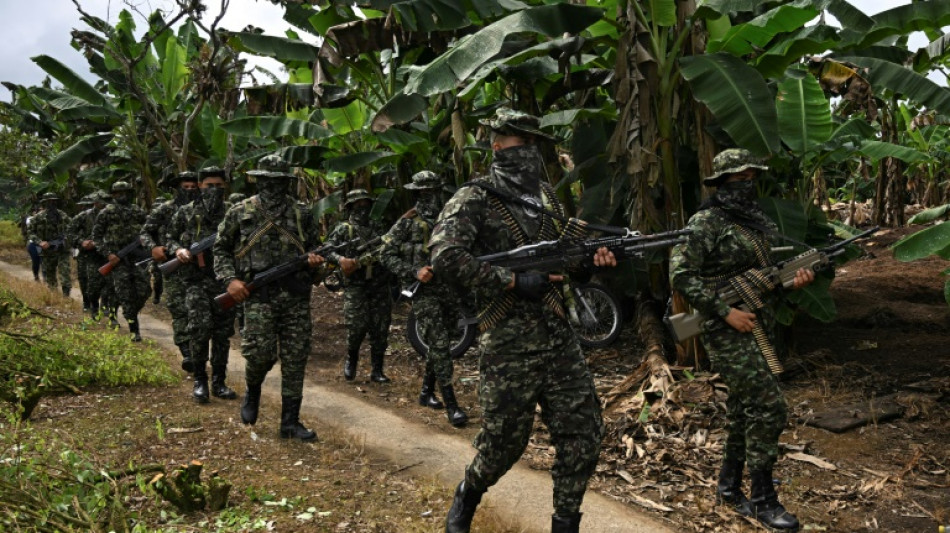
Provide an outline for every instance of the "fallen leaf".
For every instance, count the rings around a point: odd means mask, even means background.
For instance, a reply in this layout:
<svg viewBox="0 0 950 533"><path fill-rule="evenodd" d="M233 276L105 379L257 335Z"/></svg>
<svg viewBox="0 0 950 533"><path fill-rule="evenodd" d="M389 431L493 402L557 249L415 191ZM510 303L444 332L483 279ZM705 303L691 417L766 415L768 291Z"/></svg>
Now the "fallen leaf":
<svg viewBox="0 0 950 533"><path fill-rule="evenodd" d="M787 454L786 457L793 460L809 463L822 469L835 471L837 468L834 464L809 454L798 452Z"/></svg>

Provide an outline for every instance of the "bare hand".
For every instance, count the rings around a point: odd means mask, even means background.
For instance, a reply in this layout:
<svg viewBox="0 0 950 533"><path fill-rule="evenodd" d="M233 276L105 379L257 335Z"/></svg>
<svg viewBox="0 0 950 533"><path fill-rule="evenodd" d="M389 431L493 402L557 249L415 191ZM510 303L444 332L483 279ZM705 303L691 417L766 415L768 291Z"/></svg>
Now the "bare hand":
<svg viewBox="0 0 950 533"><path fill-rule="evenodd" d="M83 249L88 250L92 250L95 246L95 242L89 239L88 239L83 241L82 241L81 245Z"/></svg>
<svg viewBox="0 0 950 533"><path fill-rule="evenodd" d="M795 274L793 284L793 288L797 290L802 288L810 284L814 281L815 277L815 273L811 269L801 268Z"/></svg>
<svg viewBox="0 0 950 533"><path fill-rule="evenodd" d="M340 267L344 274L348 276L358 269L360 265L355 259L348 258L343 256L339 261Z"/></svg>
<svg viewBox="0 0 950 533"><path fill-rule="evenodd" d="M41 241L40 244L41 249L46 250L49 248L49 244L48 241Z"/></svg>
<svg viewBox="0 0 950 533"><path fill-rule="evenodd" d="M227 288L227 292L236 302L240 303L244 301L250 294L246 287L246 284L242 281L238 279L233 279L229 284Z"/></svg>
<svg viewBox="0 0 950 533"><path fill-rule="evenodd" d="M184 248L179 248L175 253L176 258L183 264L189 263L192 259L192 255L190 251Z"/></svg>
<svg viewBox="0 0 950 533"><path fill-rule="evenodd" d="M325 261L324 257L311 252L308 255L307 263L310 268L314 268L318 266L323 264Z"/></svg>
<svg viewBox="0 0 950 533"><path fill-rule="evenodd" d="M725 319L728 324L739 332L746 333L752 332L755 326L756 320L756 315L752 313L733 308L732 308Z"/></svg>
<svg viewBox="0 0 950 533"><path fill-rule="evenodd" d="M615 256L607 247L602 247L597 249L593 257L594 265L598 267L615 267L617 263Z"/></svg>
<svg viewBox="0 0 950 533"><path fill-rule="evenodd" d="M431 281L434 275L432 268L429 264L419 269L416 274L416 279L423 283L427 283Z"/></svg>
<svg viewBox="0 0 950 533"><path fill-rule="evenodd" d="M151 253L152 259L156 262L164 262L167 258L166 254L167 250L164 246L156 246L151 249Z"/></svg>

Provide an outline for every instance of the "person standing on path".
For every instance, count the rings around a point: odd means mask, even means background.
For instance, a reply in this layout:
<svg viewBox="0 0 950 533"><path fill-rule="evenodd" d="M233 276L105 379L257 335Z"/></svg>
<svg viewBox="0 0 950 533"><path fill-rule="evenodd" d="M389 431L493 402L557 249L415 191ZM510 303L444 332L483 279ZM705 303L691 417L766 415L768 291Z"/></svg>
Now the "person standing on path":
<svg viewBox="0 0 950 533"><path fill-rule="evenodd" d="M453 361L451 355L451 337L457 328L456 322L459 315L460 302L455 290L442 280L434 276L430 261L429 239L437 217L442 207L442 180L432 171L422 171L412 176L412 182L405 185L405 189L416 192L418 196L415 206L401 217L383 238L383 245L380 251L380 262L396 275L405 287L415 283L421 283L412 300L412 311L419 323L423 339L428 347L425 371L419 398L419 405L436 409L445 408L450 425L461 427L467 423L468 417L458 404L453 387ZM435 394L435 382L439 383L445 403L440 402Z"/></svg>
<svg viewBox="0 0 950 533"><path fill-rule="evenodd" d="M327 245L339 245L359 237L358 243L330 253L327 259L339 265L344 276L344 318L347 334L347 353L343 371L344 377L348 382L355 378L358 364L360 344L369 336L371 363L371 381L378 383L391 382L383 370L391 320L392 297L390 287L392 279L391 273L379 262L378 246L367 246L384 233L383 229L369 219L374 199L365 189L354 189L347 194L344 206L349 212L348 219L339 223L326 238Z"/></svg>
<svg viewBox="0 0 950 533"><path fill-rule="evenodd" d="M59 209L60 199L55 193L47 192L40 198L44 209L34 217L30 225L31 231L29 240L39 245L42 251L42 267L45 280L50 289L54 290L59 286L64 296L69 297L71 286L71 274L70 249L67 245L66 236L69 219L65 213Z"/></svg>
<svg viewBox="0 0 950 533"><path fill-rule="evenodd" d="M138 314L147 301L151 291L147 275L143 268L135 266L136 261L143 259L141 255L133 254L121 258L116 254L119 250L140 238L140 230L146 219L146 212L133 202L133 188L130 183L123 181L116 181L110 189L115 203L108 205L97 215L93 231L93 240L100 251L114 267L110 275L114 291L115 304L121 306L134 341L141 342Z"/></svg>
<svg viewBox="0 0 950 533"><path fill-rule="evenodd" d="M76 204L82 209L68 221L66 236L66 243L70 249L76 249L77 277L82 298L83 312L91 312L93 305L90 298L90 270L87 265L93 260L90 256L90 250L82 247L82 243L88 234L84 230L88 226L90 233L96 212L92 207L93 203L92 194L82 197ZM94 317L98 312L98 302L95 302L95 310L91 313ZM98 278L102 277L95 273Z"/></svg>
<svg viewBox="0 0 950 533"><path fill-rule="evenodd" d="M85 308L86 304L91 317L96 320L100 319L100 308L103 297L103 290L106 284L107 278L99 274L98 270L106 261L105 257L98 251L92 238L95 220L99 212L105 207L108 196L104 191L97 191L87 196L92 204L91 208L80 212L71 220L68 230L71 245L78 249L77 260L77 270Z"/></svg>
<svg viewBox="0 0 950 533"><path fill-rule="evenodd" d="M169 261L166 237L172 218L181 207L201 198L198 189L198 175L191 171L185 171L167 178L165 185L174 190L174 197L170 200L159 203L154 206L143 224L141 233L142 245L151 255L154 265ZM159 271L153 273L157 280L162 279L161 285L164 289L166 306L172 318L173 341L182 354L181 368L189 373L193 371L192 355L188 333L189 327L188 314L185 302L187 297L184 284L179 273L175 272L165 276Z"/></svg>
<svg viewBox="0 0 950 533"><path fill-rule="evenodd" d="M42 256L41 255L41 250L38 244L30 239L30 235L32 232L32 224L39 209L34 206L28 215L24 219L21 229L23 237L27 242L27 251L31 261L31 267L34 281L40 281L40 273Z"/></svg>
<svg viewBox="0 0 950 533"><path fill-rule="evenodd" d="M563 296L552 282L563 281L564 275L541 272L519 273L478 260L478 256L510 250L520 245L558 238L560 229L553 218L540 209L564 213L552 188L546 181L544 163L537 143L554 139L539 130L539 118L501 107L493 118L482 122L490 128L493 157L488 176L460 188L442 210L430 241L434 274L474 291L480 319L479 399L483 412L481 428L473 443L478 451L457 488L446 519L446 533L468 533L476 508L482 497L521 457L529 441L537 406L541 405L541 418L549 430L557 454L551 472L554 483L554 510L552 532L577 532L581 518L580 507L589 479L596 466L604 430L599 401L584 356L564 311ZM615 266L616 258L603 247L593 254L592 263L596 267ZM583 276L583 272L571 271L572 277ZM526 202L539 208L526 208Z"/></svg>
<svg viewBox="0 0 950 533"><path fill-rule="evenodd" d="M726 280L744 278L743 274L771 265L769 254L778 232L776 224L762 211L757 199L756 177L768 167L744 149L727 149L714 156L712 175L704 179L705 186L718 187L715 195L703 203L686 225L690 233L686 242L673 248L670 261L670 279L672 287L681 293L692 306L706 317L701 339L714 369L728 386L728 434L723 450L723 459L717 487L717 501L733 506L740 514L754 517L768 527L784 531L797 531L800 522L779 503L773 483L773 467L778 457L778 439L787 422L787 406L777 378L770 370L764 354L773 351L769 338L776 324L774 309L780 294L776 292L761 295L764 305L753 313L731 307L717 297L716 284ZM814 281L814 271L802 269L795 274L794 289L802 288ZM743 466L748 466L751 482L751 500L741 492Z"/></svg>
<svg viewBox="0 0 950 533"><path fill-rule="evenodd" d="M324 263L324 258L312 252L320 243L317 225L308 208L293 196L296 179L281 156L269 155L260 159L257 170L247 172L249 180L256 180L258 194L230 207L218 228L218 234L213 249L215 275L227 288L227 293L238 303L243 303L245 318L241 348L245 362L246 390L240 413L243 423L254 425L257 421L263 380L276 362L280 359L282 407L279 437L310 441L317 439L317 434L301 424L299 418L303 394L304 376L311 343L310 301L313 276L309 271ZM296 258L305 252L308 268L251 293L246 286L256 274Z"/></svg>
<svg viewBox="0 0 950 533"><path fill-rule="evenodd" d="M231 337L234 332L235 309L222 310L213 299L226 290L226 286L216 278L213 268L213 255L209 252L202 252L195 258L189 250L189 246L216 233L217 229L225 214L226 172L218 167L206 167L199 172L200 198L179 208L173 216L163 241L167 243L167 252L181 261L182 267L175 273L176 283L181 283L184 296L193 376L194 380L193 397L197 403L209 403L209 386L207 368L210 349L211 375L210 395L224 399L236 399L236 393L225 384Z"/></svg>

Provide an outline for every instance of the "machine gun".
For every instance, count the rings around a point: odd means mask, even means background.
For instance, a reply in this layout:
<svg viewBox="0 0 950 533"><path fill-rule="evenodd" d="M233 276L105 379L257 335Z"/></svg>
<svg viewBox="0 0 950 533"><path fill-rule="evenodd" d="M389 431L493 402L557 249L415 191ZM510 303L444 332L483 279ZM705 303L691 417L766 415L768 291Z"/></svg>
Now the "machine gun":
<svg viewBox="0 0 950 533"><path fill-rule="evenodd" d="M590 239L574 240L543 241L533 244L526 245L507 251L477 257L478 260L487 262L493 265L506 267L516 272L535 271L550 272L563 270L591 257L599 248L606 247L618 260L633 257L641 258L651 251L667 248L684 242L690 230L680 230L644 235L627 229L627 235L615 235Z"/></svg>
<svg viewBox="0 0 950 533"><path fill-rule="evenodd" d="M217 234L215 233L191 244L188 249L189 253L193 256L197 256L199 268L205 268L203 253L212 247L216 240ZM159 268L163 275L167 275L176 271L183 263L176 257L161 264Z"/></svg>
<svg viewBox="0 0 950 533"><path fill-rule="evenodd" d="M804 268L817 272L833 266L833 258L844 253L846 246L856 241L870 236L880 228L878 226L857 235L824 248L809 250L789 259L778 262L771 266L761 269L752 269L726 281L717 288L718 297L727 304L747 311L743 304L744 300L742 292L749 286L736 278L756 279L755 287L770 290L793 287L795 275L799 269ZM668 317L666 321L677 342L683 342L699 334L706 317L697 311L689 313L679 313Z"/></svg>
<svg viewBox="0 0 950 533"><path fill-rule="evenodd" d="M115 253L115 254L121 261L134 252L139 250L142 248L141 237L136 237L135 239ZM111 272L116 266L110 262L108 262L100 267L98 271L101 275L105 276L111 273Z"/></svg>
<svg viewBox="0 0 950 533"><path fill-rule="evenodd" d="M256 274L252 280L244 286L250 293L274 283L289 275L293 274L303 269L307 264L309 254L325 255L356 243L360 238L355 239L336 245L323 245L313 250L299 255L293 259ZM238 303L229 293L225 292L215 297L215 301L222 310L228 310Z"/></svg>

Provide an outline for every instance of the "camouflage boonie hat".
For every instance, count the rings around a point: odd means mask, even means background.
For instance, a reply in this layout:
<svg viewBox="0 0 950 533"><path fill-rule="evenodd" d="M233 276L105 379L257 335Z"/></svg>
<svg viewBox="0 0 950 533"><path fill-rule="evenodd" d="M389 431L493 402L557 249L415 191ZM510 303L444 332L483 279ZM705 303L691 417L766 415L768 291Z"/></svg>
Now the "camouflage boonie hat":
<svg viewBox="0 0 950 533"><path fill-rule="evenodd" d="M353 203L362 200L367 200L372 201L373 199L369 192L365 189L354 189L348 192L345 199L344 206L348 206Z"/></svg>
<svg viewBox="0 0 950 533"><path fill-rule="evenodd" d="M486 126L496 133L503 135L520 136L527 135L541 137L552 141L556 141L555 137L540 130L540 119L532 115L522 112L513 110L507 107L502 107L497 109L494 117L480 120L481 124Z"/></svg>
<svg viewBox="0 0 950 533"><path fill-rule="evenodd" d="M717 186L730 174L741 172L750 168L761 170L767 170L768 168L760 158L756 157L748 150L736 148L733 148L724 150L716 155L713 160L713 174L702 181L706 186Z"/></svg>
<svg viewBox="0 0 950 533"><path fill-rule="evenodd" d="M93 204L93 194L88 194L84 196L78 201L77 200L77 205L82 206L88 206Z"/></svg>
<svg viewBox="0 0 950 533"><path fill-rule="evenodd" d="M408 190L427 190L440 189L442 185L441 180L437 174L431 171L425 170L427 171L420 171L412 176L412 182L405 185L404 188Z"/></svg>
<svg viewBox="0 0 950 533"><path fill-rule="evenodd" d="M199 170L198 177L199 175L199 180L203 180L208 177L220 177L227 181L228 177L226 172L223 168L216 166L208 166Z"/></svg>
<svg viewBox="0 0 950 533"><path fill-rule="evenodd" d="M42 195L40 200L41 202L54 201L59 201L60 197L55 193L51 192L47 192Z"/></svg>
<svg viewBox="0 0 950 533"><path fill-rule="evenodd" d="M121 192L132 191L133 189L131 184L125 181L118 181L113 183L109 191L113 193L117 192Z"/></svg>
<svg viewBox="0 0 950 533"><path fill-rule="evenodd" d="M198 174L193 171L184 171L178 174L176 184L180 184L182 182L198 182L199 178Z"/></svg>
<svg viewBox="0 0 950 533"><path fill-rule="evenodd" d="M275 154L271 154L263 157L258 161L257 169L246 172L248 176L254 178L260 178L264 177L271 178L293 178L294 176L290 172L290 168L287 162L280 156Z"/></svg>
<svg viewBox="0 0 950 533"><path fill-rule="evenodd" d="M102 190L98 190L90 195L93 202L103 203L107 203L111 200L111 196L106 192Z"/></svg>
<svg viewBox="0 0 950 533"><path fill-rule="evenodd" d="M231 194L230 194L227 200L229 202L233 204L240 202L246 199L246 195L241 193L233 193Z"/></svg>

